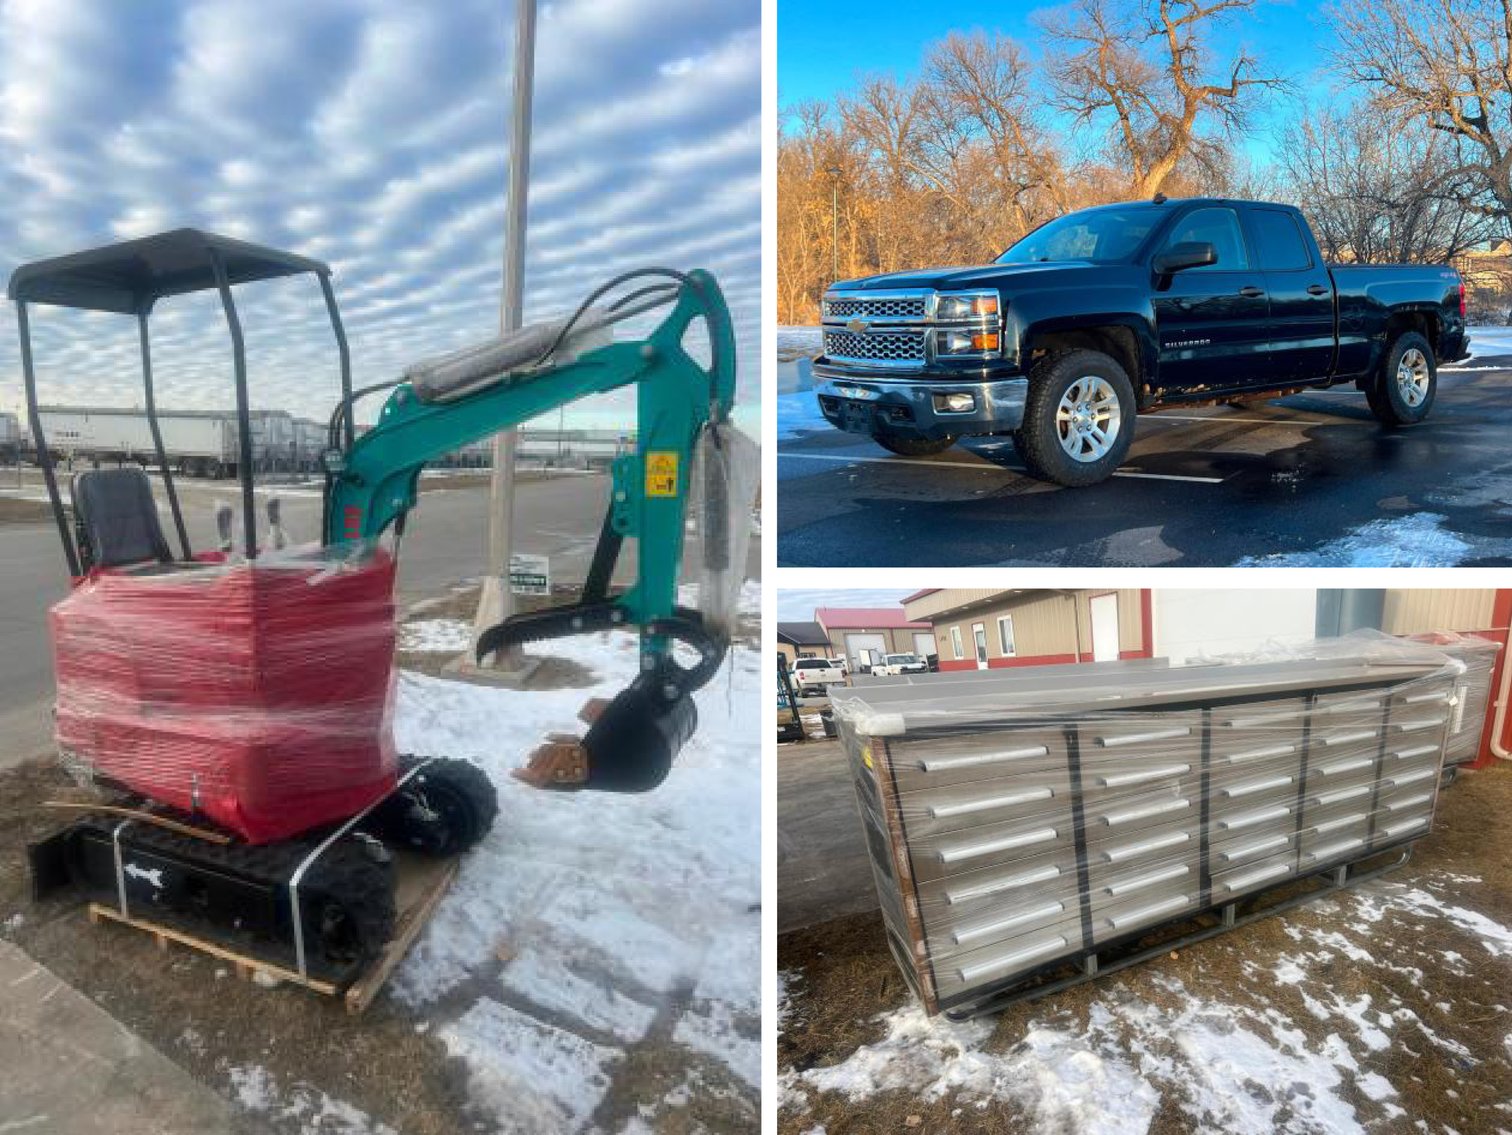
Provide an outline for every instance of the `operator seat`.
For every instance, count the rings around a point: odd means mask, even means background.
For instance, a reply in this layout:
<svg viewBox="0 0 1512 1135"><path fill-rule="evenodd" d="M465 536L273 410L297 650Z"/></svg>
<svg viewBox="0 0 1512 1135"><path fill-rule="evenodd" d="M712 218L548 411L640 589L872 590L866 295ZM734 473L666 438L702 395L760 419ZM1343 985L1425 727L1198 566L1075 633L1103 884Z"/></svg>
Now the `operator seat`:
<svg viewBox="0 0 1512 1135"><path fill-rule="evenodd" d="M98 567L118 568L139 565L153 566L170 563L173 557L161 527L150 481L143 469L133 466L123 468L87 470L72 477L70 489L79 537L86 563Z"/></svg>

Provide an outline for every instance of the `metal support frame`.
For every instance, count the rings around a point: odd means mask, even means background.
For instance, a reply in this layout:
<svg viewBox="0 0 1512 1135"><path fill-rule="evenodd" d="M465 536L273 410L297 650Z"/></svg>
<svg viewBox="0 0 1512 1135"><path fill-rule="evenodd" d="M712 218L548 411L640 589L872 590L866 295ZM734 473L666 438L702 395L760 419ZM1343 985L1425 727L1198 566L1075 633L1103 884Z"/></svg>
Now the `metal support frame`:
<svg viewBox="0 0 1512 1135"><path fill-rule="evenodd" d="M50 451L47 446L38 408L34 366L30 340L28 308L26 302L19 300L16 304L26 402L35 446L71 577L76 578L82 574L80 559L73 535L70 531L58 488Z"/></svg>
<svg viewBox="0 0 1512 1135"><path fill-rule="evenodd" d="M156 411L147 312L138 311L138 326L145 404L149 427L160 472L184 559L192 560L192 553L177 494L167 460Z"/></svg>
<svg viewBox="0 0 1512 1135"><path fill-rule="evenodd" d="M250 561L257 556L255 501L252 468L252 444L244 340L223 260L218 251L212 248L208 253L233 346L234 377L238 426L238 475L242 496L245 558Z"/></svg>

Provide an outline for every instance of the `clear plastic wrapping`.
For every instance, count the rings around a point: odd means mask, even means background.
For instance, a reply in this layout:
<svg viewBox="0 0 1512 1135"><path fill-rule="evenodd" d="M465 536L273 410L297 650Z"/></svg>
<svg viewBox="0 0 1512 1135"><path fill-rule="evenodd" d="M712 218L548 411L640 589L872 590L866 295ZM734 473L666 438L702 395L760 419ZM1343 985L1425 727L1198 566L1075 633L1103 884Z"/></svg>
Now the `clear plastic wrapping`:
<svg viewBox="0 0 1512 1135"><path fill-rule="evenodd" d="M1176 920L1413 840L1430 830L1445 754L1462 701L1463 663L1431 645L1380 637L1320 642L1265 658L1179 668L1110 662L983 674L975 680L877 684L835 695L836 717L851 762L863 824L892 952L929 1011L953 1007Z"/></svg>
<svg viewBox="0 0 1512 1135"><path fill-rule="evenodd" d="M730 422L712 424L703 431L694 455L693 480L694 491L690 513L697 538L696 605L707 627L728 639L735 638L741 591L747 576L747 562L753 519L753 506L760 477L760 458L757 443Z"/></svg>
<svg viewBox="0 0 1512 1135"><path fill-rule="evenodd" d="M149 568L94 571L49 612L57 682L56 739L68 767L227 827L254 844L277 840L356 813L392 789L396 766L391 727L395 625L392 597L394 562L384 550L330 551L311 546L240 562L153 565Z"/></svg>

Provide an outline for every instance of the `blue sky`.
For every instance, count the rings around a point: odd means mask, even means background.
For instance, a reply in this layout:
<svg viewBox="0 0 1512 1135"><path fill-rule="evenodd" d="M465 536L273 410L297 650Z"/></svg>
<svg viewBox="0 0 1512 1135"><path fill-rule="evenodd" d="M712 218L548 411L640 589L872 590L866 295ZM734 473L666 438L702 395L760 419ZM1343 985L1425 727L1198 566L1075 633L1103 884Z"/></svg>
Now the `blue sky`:
<svg viewBox="0 0 1512 1135"><path fill-rule="evenodd" d="M854 88L861 77L884 72L905 80L918 74L925 48L954 30L996 32L1018 40L1037 57L1039 34L1032 18L1035 13L1055 10L1056 5L999 0L995 3L966 5L920 4L913 0L872 0L864 9L813 0L781 0L778 15L778 101L781 108L812 99L827 101ZM1294 79L1297 97L1314 100L1334 97L1333 81L1325 72L1325 54L1330 37L1322 23L1322 4L1292 0L1260 0L1253 12L1236 17L1216 33L1213 45L1222 52L1244 45L1270 69ZM1280 102L1260 125L1270 125L1294 107L1295 98ZM1270 138L1261 137L1247 147L1254 156L1263 157L1270 149Z"/></svg>
<svg viewBox="0 0 1512 1135"><path fill-rule="evenodd" d="M188 224L321 257L333 265L359 385L397 376L406 363L489 336L498 322L514 13L507 0L30 0L10 0L0 12L0 267ZM547 0L539 14L526 319L569 311L592 287L619 271L651 263L712 269L730 298L740 337L744 401L756 401L760 266L760 47L759 0ZM249 286L242 300L254 402L324 419L336 394L335 355L315 285L307 279ZM139 401L134 325L127 319L39 309L33 323L44 400L128 405ZM215 303L207 296L161 304L154 325L160 405L215 408L230 403L229 348ZM0 333L0 405L14 406L21 386L12 315ZM624 394L587 405L568 419L584 424L623 424L629 402Z"/></svg>

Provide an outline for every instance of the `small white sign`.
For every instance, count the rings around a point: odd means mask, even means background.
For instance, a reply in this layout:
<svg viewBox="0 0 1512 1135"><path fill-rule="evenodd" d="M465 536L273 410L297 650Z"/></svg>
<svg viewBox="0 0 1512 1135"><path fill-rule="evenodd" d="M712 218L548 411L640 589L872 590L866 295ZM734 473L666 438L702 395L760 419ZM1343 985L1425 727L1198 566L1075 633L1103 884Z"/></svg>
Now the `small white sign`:
<svg viewBox="0 0 1512 1135"><path fill-rule="evenodd" d="M545 596L549 596L551 592L548 556L525 554L514 554L510 556L509 573L510 591L515 594Z"/></svg>

